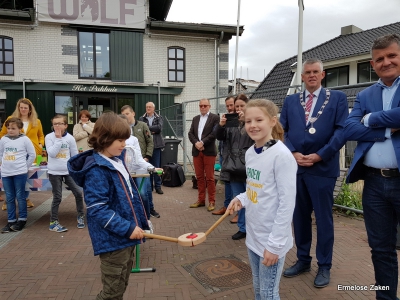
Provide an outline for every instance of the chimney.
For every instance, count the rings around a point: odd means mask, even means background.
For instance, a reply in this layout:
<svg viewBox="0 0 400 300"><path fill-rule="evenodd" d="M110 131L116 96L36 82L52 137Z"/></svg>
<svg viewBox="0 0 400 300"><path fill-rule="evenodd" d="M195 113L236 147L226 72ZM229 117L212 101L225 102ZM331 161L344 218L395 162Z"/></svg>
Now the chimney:
<svg viewBox="0 0 400 300"><path fill-rule="evenodd" d="M362 29L357 27L358 26L351 25L347 25L349 26L342 27L341 30L341 35L345 35L352 34L364 31Z"/></svg>

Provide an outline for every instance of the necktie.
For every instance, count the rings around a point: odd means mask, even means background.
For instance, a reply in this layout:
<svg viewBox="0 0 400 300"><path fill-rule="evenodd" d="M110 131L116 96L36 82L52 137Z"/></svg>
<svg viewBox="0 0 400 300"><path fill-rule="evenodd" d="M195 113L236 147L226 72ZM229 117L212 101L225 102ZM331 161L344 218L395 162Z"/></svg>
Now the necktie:
<svg viewBox="0 0 400 300"><path fill-rule="evenodd" d="M309 94L307 98L308 98L308 99L305 106L305 119L306 123L307 123L311 109L313 101L314 94Z"/></svg>

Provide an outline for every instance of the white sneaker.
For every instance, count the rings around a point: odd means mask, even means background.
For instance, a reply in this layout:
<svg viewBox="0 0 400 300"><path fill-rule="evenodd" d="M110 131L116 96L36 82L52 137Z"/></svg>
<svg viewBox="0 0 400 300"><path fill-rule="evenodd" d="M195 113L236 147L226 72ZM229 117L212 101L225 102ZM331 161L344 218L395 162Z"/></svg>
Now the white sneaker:
<svg viewBox="0 0 400 300"><path fill-rule="evenodd" d="M143 230L147 233L153 234L154 232L154 228L151 221L149 219L148 221L148 225L150 229L148 230Z"/></svg>

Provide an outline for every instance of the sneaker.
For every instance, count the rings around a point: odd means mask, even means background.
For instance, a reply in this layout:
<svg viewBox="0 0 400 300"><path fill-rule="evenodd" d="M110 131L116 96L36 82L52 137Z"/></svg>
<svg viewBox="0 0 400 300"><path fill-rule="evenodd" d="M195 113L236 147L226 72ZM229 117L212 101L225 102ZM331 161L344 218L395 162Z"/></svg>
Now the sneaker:
<svg viewBox="0 0 400 300"><path fill-rule="evenodd" d="M81 229L85 228L84 216L78 216L77 219L77 228Z"/></svg>
<svg viewBox="0 0 400 300"><path fill-rule="evenodd" d="M25 227L26 223L26 221L18 220L15 224L11 225L10 228L13 231L20 231Z"/></svg>
<svg viewBox="0 0 400 300"><path fill-rule="evenodd" d="M148 230L143 230L147 233L153 234L154 232L154 228L151 221L149 219L148 221L148 225L150 229Z"/></svg>
<svg viewBox="0 0 400 300"><path fill-rule="evenodd" d="M153 209L153 210L150 211L150 215L153 217L158 218L160 218L160 214Z"/></svg>
<svg viewBox="0 0 400 300"><path fill-rule="evenodd" d="M53 221L55 222L50 222L49 230L52 231L57 232L59 233L64 232L68 230L67 228L62 226L58 221Z"/></svg>
<svg viewBox="0 0 400 300"><path fill-rule="evenodd" d="M246 237L246 233L244 232L238 231L237 233L232 236L233 241L234 240L238 240L242 239Z"/></svg>
<svg viewBox="0 0 400 300"><path fill-rule="evenodd" d="M31 199L26 199L27 204L27 208L31 208L35 206L34 205L30 200Z"/></svg>
<svg viewBox="0 0 400 300"><path fill-rule="evenodd" d="M16 225L16 222L11 222L13 223L7 223L7 225L3 228L1 229L1 233L8 233L13 230L11 230L11 225L12 227L15 223Z"/></svg>

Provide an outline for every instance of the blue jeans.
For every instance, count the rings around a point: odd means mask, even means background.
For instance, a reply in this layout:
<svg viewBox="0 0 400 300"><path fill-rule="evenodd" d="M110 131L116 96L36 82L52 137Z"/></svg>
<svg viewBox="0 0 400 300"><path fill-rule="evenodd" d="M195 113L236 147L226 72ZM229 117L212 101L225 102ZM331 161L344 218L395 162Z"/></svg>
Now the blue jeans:
<svg viewBox="0 0 400 300"><path fill-rule="evenodd" d="M23 174L12 176L6 177L2 177L3 186L5 191L6 197L7 207L8 221L9 223L17 221L16 212L16 206L15 199L17 199L18 205L19 215L18 220L25 221L27 220L27 207L25 195L25 187L27 179L27 173Z"/></svg>
<svg viewBox="0 0 400 300"><path fill-rule="evenodd" d="M371 251L375 274L375 285L385 286L389 286L389 290L385 291L376 291L376 299L396 299L398 280L398 262L396 250L397 230L397 225L400 219L400 177L389 177L385 178L380 175L372 174L367 171L364 183L363 195L362 199L364 215L364 219L368 237L368 241Z"/></svg>
<svg viewBox="0 0 400 300"><path fill-rule="evenodd" d="M149 178L144 177L142 178L134 178L134 180L137 186L138 191L139 189L140 196L142 200L146 215L146 216L149 221L150 217L150 206L148 198L148 189L150 185ZM141 187L142 179L143 180L143 184Z"/></svg>
<svg viewBox="0 0 400 300"><path fill-rule="evenodd" d="M276 264L268 267L262 264L263 258L256 254L252 250L248 249L249 260L252 272L253 282L253 287L255 296L255 300L280 300L279 291L279 285L283 267L285 259L285 257L279 258Z"/></svg>
<svg viewBox="0 0 400 300"><path fill-rule="evenodd" d="M225 187L225 196L224 207L228 207L230 203L233 198L232 188L231 185L230 181L224 181Z"/></svg>
<svg viewBox="0 0 400 300"><path fill-rule="evenodd" d="M161 148L158 148L153 150L152 158L150 159L149 163L153 165L154 167L159 168L161 163ZM150 176L151 190L153 190L154 186L156 189L160 189L161 187L161 178L160 176L151 174ZM154 184L153 186L153 182L154 180Z"/></svg>
<svg viewBox="0 0 400 300"><path fill-rule="evenodd" d="M230 183L232 191L232 198L233 198L242 193L246 191L246 182L229 181L231 182ZM238 220L237 225L239 229L240 232L246 232L245 212L245 208L242 208L238 213Z"/></svg>
<svg viewBox="0 0 400 300"><path fill-rule="evenodd" d="M225 187L225 196L224 207L226 208L228 207L230 203L233 198L233 195L231 186L230 181L224 181ZM223 159L221 154L220 152L219 159L220 166L222 166L223 163ZM219 145L223 145L222 144L221 140Z"/></svg>

